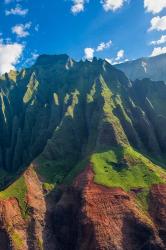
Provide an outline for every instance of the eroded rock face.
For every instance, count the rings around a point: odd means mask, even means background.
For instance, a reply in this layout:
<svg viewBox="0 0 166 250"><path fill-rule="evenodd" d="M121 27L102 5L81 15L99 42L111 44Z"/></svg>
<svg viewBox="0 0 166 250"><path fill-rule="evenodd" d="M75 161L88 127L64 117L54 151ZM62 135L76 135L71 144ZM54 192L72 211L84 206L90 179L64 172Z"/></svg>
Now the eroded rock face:
<svg viewBox="0 0 166 250"><path fill-rule="evenodd" d="M30 217L29 220L27 229L28 239L28 245L29 249L40 249L39 245L43 240L43 230L45 223L45 218L46 206L42 188L42 186L35 172L31 167L25 172L24 176L26 185L28 190L26 200L27 198L27 203L29 210Z"/></svg>
<svg viewBox="0 0 166 250"><path fill-rule="evenodd" d="M20 250L23 249L27 250L28 248L27 241L26 224L22 217L20 208L17 200L13 198L4 201L0 201L0 214L1 228L0 226L1 233L1 237L3 237L4 246L4 250L11 249L16 249Z"/></svg>
<svg viewBox="0 0 166 250"><path fill-rule="evenodd" d="M82 195L83 201L82 212L83 216L80 221L82 231L80 249L114 249L118 250L147 249L166 249L162 241L159 237L157 228L151 221L151 220L147 214L140 210L133 195L125 192L121 189L117 188L107 188L94 184L93 179L93 173L90 166L86 171L79 176L76 181L77 188L81 183L83 187ZM88 231L88 224L90 229Z"/></svg>
<svg viewBox="0 0 166 250"><path fill-rule="evenodd" d="M150 209L149 213L142 210L136 201L134 192L127 193L120 188L107 188L103 186L95 184L93 180L94 175L91 166L88 166L75 180L73 185L68 187L62 186L52 192L47 196L44 195L41 183L32 167L27 170L24 175L28 190L27 197L27 202L29 209L29 217L23 220L18 203L16 199L10 199L0 202L0 237L2 244L2 250L6 250L10 249L15 250L42 250L93 250L97 249L104 250L126 250L141 249L146 250L150 249L157 250L164 250L166 247L165 235L166 221L166 196L166 185L156 185L152 186L149 199Z"/></svg>
<svg viewBox="0 0 166 250"><path fill-rule="evenodd" d="M154 222L157 226L159 231L159 234L165 245L166 245L166 185L154 185L151 190L150 195L150 207L149 205L151 216L153 217L154 221Z"/></svg>
<svg viewBox="0 0 166 250"><path fill-rule="evenodd" d="M25 181L27 186L27 195L26 200L28 212L27 217L23 217L21 209L18 202L16 198L12 198L5 200L0 200L0 217L1 225L0 229L2 233L0 234L3 238L6 237L4 241L11 247L8 249L21 250L40 249L40 242L42 242L43 236L43 230L45 223L45 215L46 207L42 187L34 170L30 167L24 174Z"/></svg>

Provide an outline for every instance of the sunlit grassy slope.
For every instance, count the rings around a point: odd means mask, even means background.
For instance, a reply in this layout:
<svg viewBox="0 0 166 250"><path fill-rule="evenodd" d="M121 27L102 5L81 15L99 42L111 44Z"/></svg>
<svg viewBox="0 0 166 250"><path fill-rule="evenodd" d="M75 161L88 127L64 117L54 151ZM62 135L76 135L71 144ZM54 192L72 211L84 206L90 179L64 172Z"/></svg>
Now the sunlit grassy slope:
<svg viewBox="0 0 166 250"><path fill-rule="evenodd" d="M94 173L94 182L108 187L120 187L126 191L130 191L132 189L138 189L136 188L147 190L154 184L162 183L166 183L166 170L162 167L154 163L146 157L139 153L131 147L116 147L118 148L113 148L109 151L97 152L88 157L74 166L71 171L67 170L68 169L63 166L67 166L67 162L49 162L43 161L43 162L38 169L39 174L44 177L46 183L52 184L56 185L62 183L71 184L74 179L80 172L84 170L86 166L90 163L93 169Z"/></svg>
<svg viewBox="0 0 166 250"><path fill-rule="evenodd" d="M21 177L11 185L3 191L0 192L0 199L16 198L18 200L20 208L21 208L22 214L24 217L26 213L26 202L25 197L27 192L27 188L24 179L23 175L22 177Z"/></svg>
<svg viewBox="0 0 166 250"><path fill-rule="evenodd" d="M96 183L101 184L108 187L120 187L127 191L128 191L134 188L149 188L153 184L162 183L166 183L166 172L162 167L158 166L153 163L148 159L130 147L125 147L127 148L115 149L105 152L101 152L93 154L91 161L95 175L94 180ZM165 178L162 177L165 176Z"/></svg>

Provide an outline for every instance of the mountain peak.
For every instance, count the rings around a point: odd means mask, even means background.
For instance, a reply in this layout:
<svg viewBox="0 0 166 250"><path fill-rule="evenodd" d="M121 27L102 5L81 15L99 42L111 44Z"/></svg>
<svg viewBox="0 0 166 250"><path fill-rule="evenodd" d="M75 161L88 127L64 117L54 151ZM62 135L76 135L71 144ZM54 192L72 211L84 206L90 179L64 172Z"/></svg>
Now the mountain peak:
<svg viewBox="0 0 166 250"><path fill-rule="evenodd" d="M71 60L69 56L66 54L54 55L50 55L45 54L41 55L38 57L36 62L35 65L40 66L44 65L48 65L53 64L59 62L57 63L65 64L70 60Z"/></svg>

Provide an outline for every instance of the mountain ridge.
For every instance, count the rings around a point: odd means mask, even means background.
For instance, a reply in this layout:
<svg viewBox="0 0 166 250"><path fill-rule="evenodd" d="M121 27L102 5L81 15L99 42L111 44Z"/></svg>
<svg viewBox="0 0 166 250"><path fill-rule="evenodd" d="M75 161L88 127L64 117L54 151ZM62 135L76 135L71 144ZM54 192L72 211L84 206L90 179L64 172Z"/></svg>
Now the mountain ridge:
<svg viewBox="0 0 166 250"><path fill-rule="evenodd" d="M48 250L63 249L67 250L74 249L122 249L130 250L143 248L142 241L146 241L144 249L164 250L166 232L164 228L165 222L165 212L166 182L165 155L166 149L166 132L160 128L166 126L165 96L166 86L163 81L155 82L148 79L132 81L122 72L104 60L94 58L92 62L86 61L76 62L66 55L42 55L32 67L16 73L11 72L2 76L0 80L0 128L2 132L0 136L0 167L1 175L0 182L2 191L0 193L0 221L0 240L7 236L12 243L12 249L17 250L43 249ZM161 198L161 223L154 217L158 200L156 194ZM5 209L7 205L11 208L8 212L17 214L18 224L13 220L9 220L8 214ZM116 234L110 229L115 223L115 218L118 218L118 225L116 229ZM105 219L105 225L100 218ZM126 233L122 228L128 228ZM91 236L86 236L89 230ZM32 245L28 241L32 241Z"/></svg>
<svg viewBox="0 0 166 250"><path fill-rule="evenodd" d="M150 78L151 80L158 81L162 81L166 82L165 66L166 62L166 54L163 54L152 57L144 57L130 61L115 65L116 68L121 70L126 74L129 79L134 80L138 79L142 80L144 78Z"/></svg>

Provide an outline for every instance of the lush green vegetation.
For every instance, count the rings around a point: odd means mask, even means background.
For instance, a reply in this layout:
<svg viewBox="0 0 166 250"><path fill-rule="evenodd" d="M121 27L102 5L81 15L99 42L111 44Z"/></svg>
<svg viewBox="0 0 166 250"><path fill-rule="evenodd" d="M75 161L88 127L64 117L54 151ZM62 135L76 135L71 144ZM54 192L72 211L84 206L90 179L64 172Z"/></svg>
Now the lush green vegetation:
<svg viewBox="0 0 166 250"><path fill-rule="evenodd" d="M148 210L148 204L149 190L147 189L144 189L140 190L140 191L137 195L137 200L139 207L140 205L142 209L146 211Z"/></svg>
<svg viewBox="0 0 166 250"><path fill-rule="evenodd" d="M9 225L7 229L8 233L9 233L12 240L13 245L14 245L16 250L21 250L23 246L23 241L19 234L14 230L13 226Z"/></svg>
<svg viewBox="0 0 166 250"><path fill-rule="evenodd" d="M23 102L26 103L28 103L31 99L33 96L39 85L39 83L35 78L35 72L31 77L28 85L27 86L27 90L23 98Z"/></svg>
<svg viewBox="0 0 166 250"><path fill-rule="evenodd" d="M43 157L42 156L38 158L38 164L37 171L44 179L47 184L46 185L48 188L48 184L54 184L54 185L62 183L63 180L66 174L67 169L65 167L67 163L66 160L62 161L51 161L47 160Z"/></svg>
<svg viewBox="0 0 166 250"><path fill-rule="evenodd" d="M24 216L26 216L27 210L27 205L25 199L26 194L27 192L27 188L24 179L23 175L22 177L21 177L11 185L3 191L0 192L0 199L6 199L14 197L18 200L20 208L21 208L22 214Z"/></svg>
<svg viewBox="0 0 166 250"><path fill-rule="evenodd" d="M43 185L43 189L48 192L52 191L57 185L62 183L67 184L67 185L72 183L75 177L84 169L88 162L88 160L86 159L80 162L74 166L71 170L67 168L68 164L68 161L64 160L65 161L50 161L46 160L42 157L39 157L38 160L38 166L36 170L43 179L44 181Z"/></svg>
<svg viewBox="0 0 166 250"><path fill-rule="evenodd" d="M87 159L86 159L82 161L77 164L69 173L65 178L63 182L66 184L71 184L76 176L77 176L84 170L87 165L88 161Z"/></svg>
<svg viewBox="0 0 166 250"><path fill-rule="evenodd" d="M14 230L12 230L11 232L10 230L10 234L13 242L16 249L21 250L23 245L23 241L18 233L14 232Z"/></svg>
<svg viewBox="0 0 166 250"><path fill-rule="evenodd" d="M43 184L43 190L47 192L48 193L52 191L56 186L56 184L52 184L45 182Z"/></svg>
<svg viewBox="0 0 166 250"><path fill-rule="evenodd" d="M40 250L44 250L43 244L43 240L41 239L38 240L38 245Z"/></svg>
<svg viewBox="0 0 166 250"><path fill-rule="evenodd" d="M48 193L55 188L57 184L63 183L66 184L71 184L76 176L87 166L88 162L92 164L95 175L94 180L97 183L109 187L120 187L127 191L136 188L140 189L138 196L138 202L147 210L147 198L149 189L152 184L162 183L166 183L166 179L163 178L164 174L166 177L166 171L161 167L153 163L147 158L130 147L119 147L105 152L101 152L95 153L89 158L87 158L77 164L70 170L66 168L67 164L66 160L58 162L59 161L47 161L41 157L39 162L39 166L37 169L38 173L44 178L44 182L43 187Z"/></svg>
<svg viewBox="0 0 166 250"><path fill-rule="evenodd" d="M110 187L120 187L127 191L133 188L149 188L152 184L161 183L165 183L166 181L160 176L166 175L166 171L165 171L160 167L154 164L149 160L140 154L130 147L125 147L127 148L113 149L106 152L102 152L96 153L92 156L91 161L95 174L94 182Z"/></svg>
<svg viewBox="0 0 166 250"><path fill-rule="evenodd" d="M165 94L166 86L158 82L156 86L147 80L138 84L134 83L128 89L129 83L123 74L100 60L92 63L88 62L75 63L71 70L64 70L69 58L65 56L56 56L52 59L48 56L31 69L23 71L17 74L10 73L9 78L3 77L1 86L0 103L0 116L2 121L0 125L1 133L0 162L1 167L0 174L0 183L2 187L10 181L9 175L16 177L17 170L27 166L41 153L41 157L39 157L37 171L44 180L43 187L46 192L52 191L60 183L70 184L79 173L84 169L88 162L92 163L95 175L94 182L110 187L120 187L127 191L137 187L143 191L138 194L138 202L147 209L148 190L152 184L165 182L165 172L159 163L155 163L137 152L128 145L139 148L141 152L154 152L152 155L155 159L164 152L166 146L164 142L166 134L164 130L160 131L160 127L164 127L166 123L165 117L166 113L165 109L166 101ZM26 205L25 201L26 187L23 176L0 194L0 198L16 197L24 214L26 212ZM89 155L89 159L79 160L84 154ZM112 148L113 145L121 145L124 147ZM155 134L160 134L160 139ZM149 120L149 116L154 118Z"/></svg>

